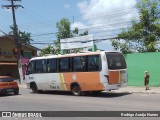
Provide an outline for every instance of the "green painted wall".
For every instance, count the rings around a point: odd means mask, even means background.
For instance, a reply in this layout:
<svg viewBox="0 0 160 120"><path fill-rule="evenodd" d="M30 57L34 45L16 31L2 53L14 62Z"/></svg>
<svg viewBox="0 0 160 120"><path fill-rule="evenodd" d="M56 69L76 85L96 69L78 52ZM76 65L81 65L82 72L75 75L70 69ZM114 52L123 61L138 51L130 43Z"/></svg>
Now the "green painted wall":
<svg viewBox="0 0 160 120"><path fill-rule="evenodd" d="M150 81L149 85L152 86L160 86L160 52L156 52L152 53L153 52L149 53L137 53L127 54L125 55L128 69L128 83L129 81L128 85L131 86L144 86L144 71L148 71L150 75Z"/></svg>

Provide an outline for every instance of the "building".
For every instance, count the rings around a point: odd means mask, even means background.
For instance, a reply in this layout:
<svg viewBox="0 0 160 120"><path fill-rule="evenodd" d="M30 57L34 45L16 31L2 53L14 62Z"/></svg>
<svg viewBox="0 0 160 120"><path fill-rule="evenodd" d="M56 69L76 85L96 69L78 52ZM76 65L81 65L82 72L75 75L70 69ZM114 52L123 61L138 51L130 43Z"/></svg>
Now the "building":
<svg viewBox="0 0 160 120"><path fill-rule="evenodd" d="M16 47L15 42L13 38L13 36L0 36L0 76L4 75L8 75L11 76L15 78L19 78L18 73L17 64L16 51L15 53ZM23 76L25 75L26 65L26 64L29 60L31 58L37 56L37 52L39 49L35 47L28 44L24 44L24 46L22 43L21 52L20 50L21 58L21 62L22 66Z"/></svg>

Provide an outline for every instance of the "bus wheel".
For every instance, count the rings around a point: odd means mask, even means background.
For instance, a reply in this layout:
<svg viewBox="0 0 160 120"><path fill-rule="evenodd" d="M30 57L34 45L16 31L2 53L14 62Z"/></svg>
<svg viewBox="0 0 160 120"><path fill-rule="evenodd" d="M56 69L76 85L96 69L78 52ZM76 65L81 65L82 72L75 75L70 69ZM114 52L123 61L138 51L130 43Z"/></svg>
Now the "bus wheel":
<svg viewBox="0 0 160 120"><path fill-rule="evenodd" d="M38 91L37 86L34 82L34 84L32 84L31 88L33 93L37 93Z"/></svg>
<svg viewBox="0 0 160 120"><path fill-rule="evenodd" d="M19 94L19 90L17 89L18 90L14 90L14 95L18 95Z"/></svg>
<svg viewBox="0 0 160 120"><path fill-rule="evenodd" d="M73 85L72 89L71 87L72 94L76 96L80 96L81 94L81 90L79 86L77 85Z"/></svg>

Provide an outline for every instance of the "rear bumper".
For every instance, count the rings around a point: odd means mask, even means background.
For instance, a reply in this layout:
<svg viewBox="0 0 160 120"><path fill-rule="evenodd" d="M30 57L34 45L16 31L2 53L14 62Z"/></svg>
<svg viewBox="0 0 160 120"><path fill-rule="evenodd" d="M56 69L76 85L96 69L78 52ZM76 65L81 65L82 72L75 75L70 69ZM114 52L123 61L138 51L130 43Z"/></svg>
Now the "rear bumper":
<svg viewBox="0 0 160 120"><path fill-rule="evenodd" d="M115 84L111 85L107 84L104 86L104 90L107 91L111 90L115 90L125 87L129 86L128 85L128 83L122 83L120 84Z"/></svg>
<svg viewBox="0 0 160 120"><path fill-rule="evenodd" d="M19 90L19 88L0 88L0 93L4 93L13 92Z"/></svg>

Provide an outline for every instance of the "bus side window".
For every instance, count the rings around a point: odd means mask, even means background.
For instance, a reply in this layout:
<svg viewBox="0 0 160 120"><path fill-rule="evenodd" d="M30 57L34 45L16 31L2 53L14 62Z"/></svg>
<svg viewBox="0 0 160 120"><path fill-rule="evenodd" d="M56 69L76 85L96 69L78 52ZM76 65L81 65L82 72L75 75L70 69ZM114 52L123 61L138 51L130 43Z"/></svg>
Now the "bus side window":
<svg viewBox="0 0 160 120"><path fill-rule="evenodd" d="M30 74L34 73L35 67L35 61L32 61L28 64L26 73L27 75Z"/></svg>
<svg viewBox="0 0 160 120"><path fill-rule="evenodd" d="M86 70L86 60L84 56L80 56L78 57L74 57L73 60L73 71L78 72L82 72Z"/></svg>
<svg viewBox="0 0 160 120"><path fill-rule="evenodd" d="M89 56L87 57L88 65L88 71L99 71L99 55L95 55L93 56Z"/></svg>
<svg viewBox="0 0 160 120"><path fill-rule="evenodd" d="M36 73L45 73L47 71L46 66L46 60L36 60L36 68L35 66Z"/></svg>
<svg viewBox="0 0 160 120"><path fill-rule="evenodd" d="M71 71L70 68L71 68L70 65L70 58L60 58L59 61L59 71L62 72L70 72Z"/></svg>
<svg viewBox="0 0 160 120"><path fill-rule="evenodd" d="M57 61L54 57L54 59L48 59L47 64L47 72L52 73L57 71L57 65L56 67L57 63Z"/></svg>

